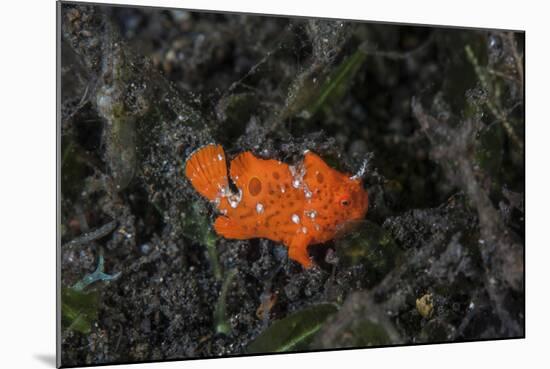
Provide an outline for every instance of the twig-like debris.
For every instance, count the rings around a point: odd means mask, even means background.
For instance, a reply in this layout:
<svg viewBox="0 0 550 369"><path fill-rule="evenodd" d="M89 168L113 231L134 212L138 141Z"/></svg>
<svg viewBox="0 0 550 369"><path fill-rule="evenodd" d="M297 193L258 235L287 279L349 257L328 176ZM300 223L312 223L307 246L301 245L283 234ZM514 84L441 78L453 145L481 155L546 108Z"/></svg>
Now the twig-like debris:
<svg viewBox="0 0 550 369"><path fill-rule="evenodd" d="M487 192L481 185L474 170L469 146L474 135L474 128L477 124L469 120L464 121L458 127L453 128L425 113L420 103L412 102L413 113L432 144L435 157L443 166L453 163L452 167L446 167L450 177L456 180L458 185L463 188L471 201L475 205L479 219L480 235L480 252L483 260L485 272L485 285L494 309L501 320L506 323L507 335L520 335L522 331L520 324L505 307L505 300L508 289L517 290L522 288L522 270L521 262L523 258L521 245L517 244L510 233L506 229L498 212L493 206Z"/></svg>
<svg viewBox="0 0 550 369"><path fill-rule="evenodd" d="M433 41L433 33L421 44L417 47L409 51L404 52L394 51L384 51L378 50L375 46L374 48L370 47L367 42L363 43L360 48L365 54L380 57L386 58L392 60L404 60L410 58L415 57L420 54L430 46Z"/></svg>
<svg viewBox="0 0 550 369"><path fill-rule="evenodd" d="M64 244L62 247L64 249L81 245L86 244L92 242L109 234L115 229L118 221L114 220L94 230L84 234Z"/></svg>
<svg viewBox="0 0 550 369"><path fill-rule="evenodd" d="M505 113L493 102L491 98L484 100L486 106L495 117L500 121L508 135L512 140L520 149L523 153L524 147L523 143L517 135L514 130ZM470 45L466 45L465 50L468 59L472 65L483 89L486 91L491 91L489 82L486 77L485 73L483 73L482 69Z"/></svg>
<svg viewBox="0 0 550 369"><path fill-rule="evenodd" d="M518 49L517 49L513 32L508 32L506 35L506 39L509 44L510 49L516 65L516 75L519 87L520 87L520 96L523 96L524 77L523 64L523 60L522 56L518 53Z"/></svg>

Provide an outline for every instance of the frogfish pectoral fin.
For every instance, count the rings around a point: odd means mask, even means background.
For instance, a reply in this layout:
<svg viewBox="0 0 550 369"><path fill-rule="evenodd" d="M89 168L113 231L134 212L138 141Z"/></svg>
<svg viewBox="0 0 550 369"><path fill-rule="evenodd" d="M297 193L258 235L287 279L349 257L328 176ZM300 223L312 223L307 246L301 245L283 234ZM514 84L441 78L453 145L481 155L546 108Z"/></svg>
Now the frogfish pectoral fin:
<svg viewBox="0 0 550 369"><path fill-rule="evenodd" d="M308 252L307 247L309 243L310 239L304 235L300 234L293 238L289 246L288 250L288 254L289 258L301 264L305 269L310 268L313 264L309 256Z"/></svg>

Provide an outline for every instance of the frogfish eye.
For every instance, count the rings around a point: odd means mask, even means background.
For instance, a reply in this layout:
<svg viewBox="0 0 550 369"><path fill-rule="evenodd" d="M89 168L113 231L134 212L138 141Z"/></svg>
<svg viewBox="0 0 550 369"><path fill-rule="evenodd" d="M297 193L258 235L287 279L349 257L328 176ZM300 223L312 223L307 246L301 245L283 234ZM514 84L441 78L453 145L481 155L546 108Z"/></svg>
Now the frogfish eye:
<svg viewBox="0 0 550 369"><path fill-rule="evenodd" d="M340 200L340 204L344 207L348 207L351 203L351 202L348 198L344 198Z"/></svg>

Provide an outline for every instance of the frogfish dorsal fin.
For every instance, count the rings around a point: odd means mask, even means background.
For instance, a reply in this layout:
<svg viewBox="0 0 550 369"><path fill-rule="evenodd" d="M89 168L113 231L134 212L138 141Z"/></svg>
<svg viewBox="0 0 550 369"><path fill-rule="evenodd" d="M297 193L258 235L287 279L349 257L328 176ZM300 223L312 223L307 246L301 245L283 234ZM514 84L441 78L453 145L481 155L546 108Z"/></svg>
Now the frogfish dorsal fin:
<svg viewBox="0 0 550 369"><path fill-rule="evenodd" d="M211 144L199 149L189 156L185 164L185 174L197 192L212 201L219 197L221 192L228 188L227 168L225 154L221 145Z"/></svg>

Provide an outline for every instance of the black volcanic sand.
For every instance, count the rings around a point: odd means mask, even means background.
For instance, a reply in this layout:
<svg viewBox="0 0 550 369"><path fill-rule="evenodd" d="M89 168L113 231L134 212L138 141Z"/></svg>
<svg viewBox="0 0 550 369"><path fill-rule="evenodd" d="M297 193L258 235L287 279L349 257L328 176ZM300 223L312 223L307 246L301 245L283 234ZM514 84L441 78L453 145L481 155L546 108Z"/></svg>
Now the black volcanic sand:
<svg viewBox="0 0 550 369"><path fill-rule="evenodd" d="M524 172L523 33L369 24L349 21L220 14L141 8L79 6L62 4L61 127L61 259L63 292L62 365L90 364L236 355L248 353L518 337L524 336ZM338 170L356 172L367 159L365 183L371 201L366 218L352 232L308 249L317 266L307 271L288 259L285 246L265 239L231 240L217 237L211 227L215 215L213 207L196 193L183 175L184 160L192 151L209 142L221 143L230 159L243 150L290 163L298 161L305 149L313 150ZM88 278L103 257L106 277Z"/></svg>

